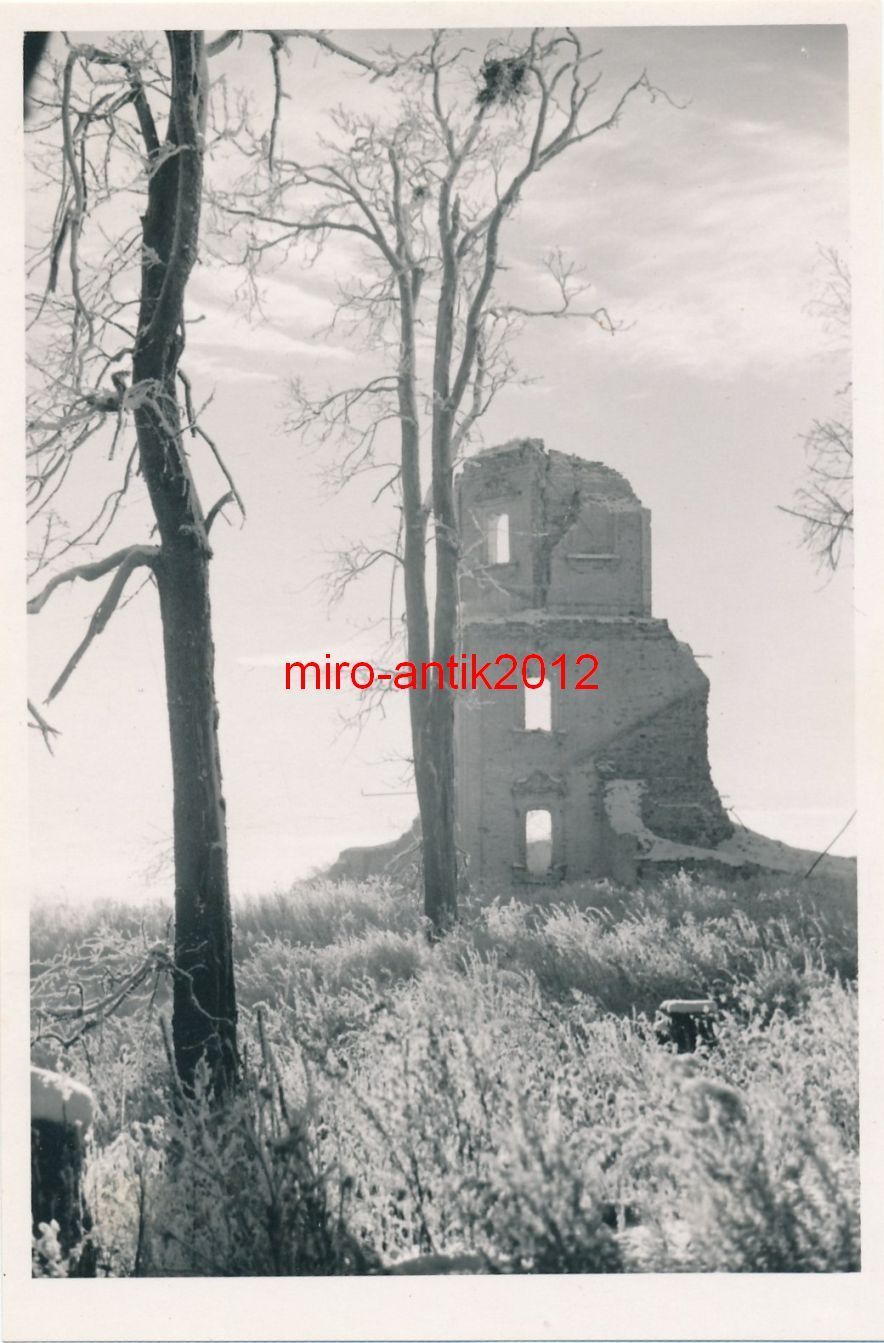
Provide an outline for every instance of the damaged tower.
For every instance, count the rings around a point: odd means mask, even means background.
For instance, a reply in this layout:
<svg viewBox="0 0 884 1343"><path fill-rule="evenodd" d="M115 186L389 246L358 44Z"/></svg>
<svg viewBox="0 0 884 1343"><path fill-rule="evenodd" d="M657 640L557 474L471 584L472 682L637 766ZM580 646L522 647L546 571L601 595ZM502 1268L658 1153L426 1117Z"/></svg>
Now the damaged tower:
<svg viewBox="0 0 884 1343"><path fill-rule="evenodd" d="M494 889L519 883L609 876L620 881L633 882L650 863L682 862L691 855L712 859L734 833L710 775L707 744L707 680L687 645L675 639L666 621L651 616L651 517L622 475L604 465L550 450L537 440L523 440L483 452L465 463L457 485L462 547L461 600L463 648L485 662L502 653L543 655L548 668L563 653L567 659L567 689L560 689L558 672L543 690L514 690L479 690L455 695L459 843L467 857L470 878ZM578 654L597 657L596 691L572 688L591 662L576 666Z"/></svg>

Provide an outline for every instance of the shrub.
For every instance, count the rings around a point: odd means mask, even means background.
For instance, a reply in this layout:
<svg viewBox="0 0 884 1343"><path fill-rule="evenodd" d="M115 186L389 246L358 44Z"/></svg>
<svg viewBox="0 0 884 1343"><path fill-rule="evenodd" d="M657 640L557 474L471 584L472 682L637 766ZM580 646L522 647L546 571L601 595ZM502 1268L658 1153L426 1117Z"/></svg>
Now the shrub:
<svg viewBox="0 0 884 1343"><path fill-rule="evenodd" d="M149 1126L133 1124L92 1163L87 1195L95 1211L99 1266L106 1274L145 1276L275 1276L351 1274L372 1271L380 1263L370 1247L349 1232L345 1218L350 1186L330 1169L319 1164L309 1105L294 1105L286 1094L268 1051L260 1071L247 1073L241 1093L221 1110L209 1100L208 1073L198 1077L195 1096L185 1097L174 1086L166 1092L158 1116Z"/></svg>

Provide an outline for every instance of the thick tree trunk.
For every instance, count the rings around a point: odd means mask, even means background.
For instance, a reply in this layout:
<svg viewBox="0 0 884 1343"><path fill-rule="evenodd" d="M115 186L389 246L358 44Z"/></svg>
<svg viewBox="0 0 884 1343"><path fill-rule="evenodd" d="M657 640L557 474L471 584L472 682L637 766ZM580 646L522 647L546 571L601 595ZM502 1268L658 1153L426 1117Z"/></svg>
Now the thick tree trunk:
<svg viewBox="0 0 884 1343"><path fill-rule="evenodd" d="M216 1084L225 1089L237 1075L236 1018L231 911L228 885L226 825L217 731L218 717L214 689L214 650L212 638L207 554L188 535L174 551L164 546L157 572L162 616L174 794L175 925L175 975L173 1009L173 1038L176 1064L180 1077L189 1083L200 1058L204 1055Z"/></svg>
<svg viewBox="0 0 884 1343"><path fill-rule="evenodd" d="M202 33L174 32L168 34L172 60L172 92L166 146L156 146L143 229L142 295L133 368L134 412L142 470L156 518L162 545L155 569L160 595L173 778L175 885L175 977L172 1026L176 1064L183 1084L190 1089L199 1059L206 1058L216 1092L223 1093L234 1081L237 1071L235 998L225 816L218 745L208 568L211 557L204 516L185 455L177 388L177 371L184 340L183 300L188 279L198 251L207 74Z"/></svg>

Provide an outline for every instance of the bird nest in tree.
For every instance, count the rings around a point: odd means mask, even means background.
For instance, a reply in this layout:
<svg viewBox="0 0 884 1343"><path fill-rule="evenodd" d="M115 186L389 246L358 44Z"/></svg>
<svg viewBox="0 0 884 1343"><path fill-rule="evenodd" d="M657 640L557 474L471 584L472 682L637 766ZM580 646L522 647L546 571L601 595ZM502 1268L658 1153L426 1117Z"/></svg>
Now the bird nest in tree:
<svg viewBox="0 0 884 1343"><path fill-rule="evenodd" d="M477 102L486 105L496 103L508 106L527 93L528 65L522 56L485 60L481 68L480 75L483 82L477 96Z"/></svg>

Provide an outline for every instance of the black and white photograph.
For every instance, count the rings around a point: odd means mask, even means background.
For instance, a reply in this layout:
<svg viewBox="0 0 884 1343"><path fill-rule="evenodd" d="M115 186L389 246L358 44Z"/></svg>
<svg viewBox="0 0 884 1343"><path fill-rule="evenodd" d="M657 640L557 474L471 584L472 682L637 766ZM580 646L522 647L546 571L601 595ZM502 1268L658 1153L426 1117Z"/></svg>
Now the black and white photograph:
<svg viewBox="0 0 884 1343"><path fill-rule="evenodd" d="M455 7L313 6L17 7L16 165L5 206L14 222L5 378L22 389L3 448L13 581L3 584L22 644L4 719L22 763L5 894L22 926L20 1037L3 1074L30 1104L4 1139L18 1178L4 1182L4 1221L30 1233L29 1310L101 1298L97 1279L162 1279L144 1304L192 1279L297 1279L285 1298L332 1302L350 1288L305 1280L380 1278L391 1302L450 1276L439 1302L541 1276L548 1303L579 1290L582 1314L531 1337L593 1337L592 1293L625 1303L646 1288L785 1281L796 1303L830 1284L859 1302L871 1263L860 1116L860 1032L859 956L880 952L881 911L858 915L858 892L878 904L860 849L879 825L857 753L881 750L880 713L857 718L881 624L880 581L858 582L864 535L880 538L880 285L863 209L880 225L879 96L856 104L877 7L719 6L708 0L675 17L623 4ZM129 1327L70 1319L65 1337L209 1337L142 1314ZM401 1337L393 1317L348 1336ZM730 1316L708 1338L756 1327ZM857 304L878 323L859 343ZM674 1313L659 1338L689 1327Z"/></svg>

